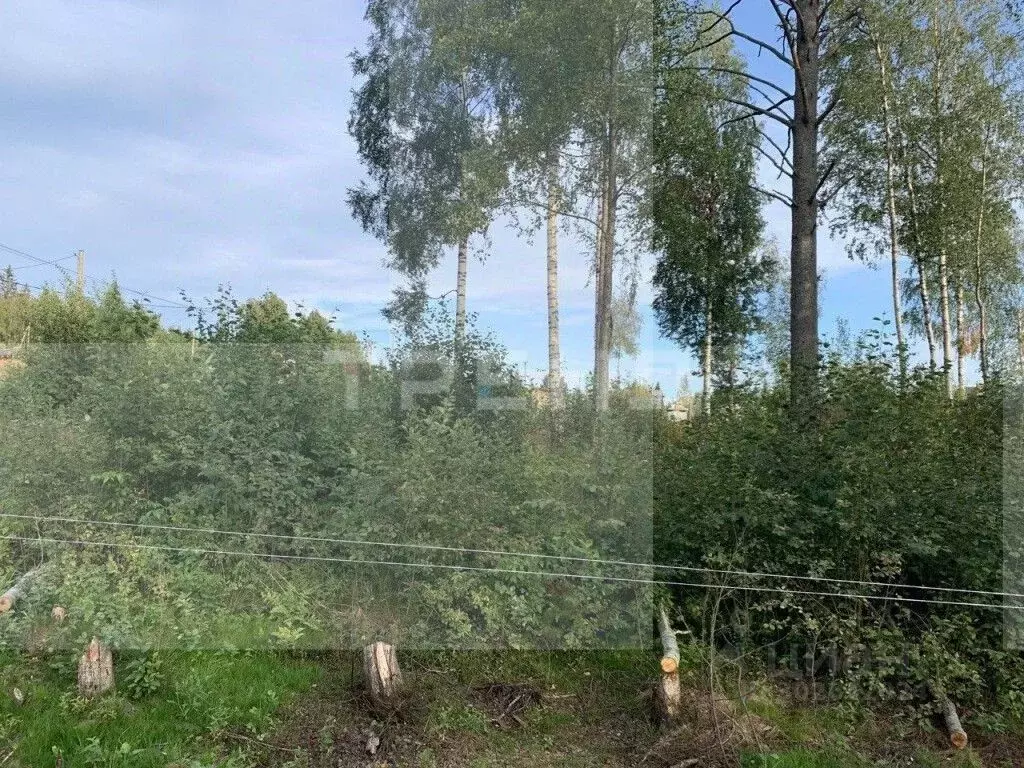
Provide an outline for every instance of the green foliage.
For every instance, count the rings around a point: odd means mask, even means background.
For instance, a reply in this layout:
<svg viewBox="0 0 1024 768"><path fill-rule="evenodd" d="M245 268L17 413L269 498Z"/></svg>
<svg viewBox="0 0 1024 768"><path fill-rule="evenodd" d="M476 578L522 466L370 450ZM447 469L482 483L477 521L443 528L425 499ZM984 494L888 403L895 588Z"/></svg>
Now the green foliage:
<svg viewBox="0 0 1024 768"><path fill-rule="evenodd" d="M157 316L138 302L127 304L116 282L112 283L96 297L88 296L68 285L62 293L49 288L34 296L19 288L12 275L0 278L0 344L11 345L21 344L28 338L35 342L51 344L118 343L139 342L153 337L158 333L159 323Z"/></svg>
<svg viewBox="0 0 1024 768"><path fill-rule="evenodd" d="M134 344L40 344L29 347L24 370L0 383L0 424L13 439L0 443L0 504L12 517L1 517L2 561L13 576L47 560L54 566L34 590L41 602L69 606L68 621L39 633L40 611L21 611L1 628L8 643L36 642L45 649L80 647L96 634L119 649L250 647L318 648L377 632L398 633L406 644L528 647L599 646L636 641L646 635L645 589L590 579L540 578L533 570L595 574L594 564L500 554L514 552L593 559L606 554L643 562L650 549L650 412L632 409L628 396L601 427L580 401L571 403L557 441L551 434L549 416L534 409L523 382L493 340L470 332L456 350L448 318L425 324L381 366L369 365L352 336L337 331L317 313L293 313L274 295L240 303L226 289L195 314L197 331ZM144 665L136 670L133 695L146 692L159 672ZM475 555L435 549L439 545L482 550ZM361 540L393 544L386 549L358 545ZM601 450L595 454L595 430L602 430ZM350 603L325 597L344 593Z"/></svg>
<svg viewBox="0 0 1024 768"><path fill-rule="evenodd" d="M73 670L50 671L41 662L4 656L3 682L21 686L26 694L25 704L18 708L5 696L0 699L0 733L5 745L16 745L16 766L52 765L59 754L67 765L118 768L161 768L176 761L189 765L232 765L205 736L222 728L244 729L253 739L266 732L269 714L315 683L319 674L318 667L273 654L241 655L218 653L160 654L159 679L154 678L154 658L138 657L127 664L129 678L141 669L135 662L149 668L141 677L140 702L123 698L121 692L90 703L74 697ZM119 689L124 688L129 679L120 675ZM203 762L188 763L192 757ZM10 722L10 733L3 731Z"/></svg>
<svg viewBox="0 0 1024 768"><path fill-rule="evenodd" d="M659 96L655 106L654 156L656 167L653 213L655 244L659 253L654 276L655 292L654 307L661 331L701 358L705 349L736 348L756 327L759 294L771 283L775 262L762 257L759 249L764 223L761 216L761 195L755 188L760 134L754 120L740 119L746 110L730 103L750 99L742 65L724 40L694 55L687 50L707 41L694 40L693 18L670 5L659 20L664 27L662 37L673 42L660 51L658 76Z"/></svg>
<svg viewBox="0 0 1024 768"><path fill-rule="evenodd" d="M656 442L656 555L659 562L862 581L1000 591L1002 583L1002 394L996 385L957 401L945 400L937 377L918 373L902 384L885 339L868 337L860 343L857 360L830 360L823 369L817 419L812 428L795 428L782 391L737 395L736 409L692 425L661 425ZM837 691L855 698L880 699L915 709L931 700L928 685L947 691L962 707L1010 706L1021 680L1013 652L1003 650L1003 618L1000 611L870 600L891 595L932 598L951 596L896 588L735 577L726 581L756 588L750 592L680 590L686 614L704 640L743 649L770 645L777 659L834 653L837 664L818 673L843 681ZM800 595L807 591L864 595L864 599Z"/></svg>

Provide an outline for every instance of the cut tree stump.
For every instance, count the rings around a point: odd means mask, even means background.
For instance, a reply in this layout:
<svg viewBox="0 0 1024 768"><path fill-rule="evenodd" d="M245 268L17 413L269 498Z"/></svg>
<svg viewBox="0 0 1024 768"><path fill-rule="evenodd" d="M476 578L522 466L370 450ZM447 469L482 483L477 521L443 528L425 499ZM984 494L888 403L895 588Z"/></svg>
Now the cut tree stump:
<svg viewBox="0 0 1024 768"><path fill-rule="evenodd" d="M37 568L24 574L18 579L16 583L0 596L0 614L6 613L14 608L18 600L22 598L34 579L38 577L44 569Z"/></svg>
<svg viewBox="0 0 1024 768"><path fill-rule="evenodd" d="M112 651L95 636L79 660L78 673L78 691L80 696L84 698L92 698L106 692L114 686L114 673Z"/></svg>
<svg viewBox="0 0 1024 768"><path fill-rule="evenodd" d="M678 671L680 658L678 644L664 607L660 607L658 621L662 647L662 657L660 662L661 674L656 689L655 701L659 720L664 724L670 725L676 722L680 715L682 701L680 680Z"/></svg>
<svg viewBox="0 0 1024 768"><path fill-rule="evenodd" d="M364 647L364 674L367 684L367 688L372 702L377 706L385 706L393 701L402 688L402 677L394 647L382 642L376 642Z"/></svg>

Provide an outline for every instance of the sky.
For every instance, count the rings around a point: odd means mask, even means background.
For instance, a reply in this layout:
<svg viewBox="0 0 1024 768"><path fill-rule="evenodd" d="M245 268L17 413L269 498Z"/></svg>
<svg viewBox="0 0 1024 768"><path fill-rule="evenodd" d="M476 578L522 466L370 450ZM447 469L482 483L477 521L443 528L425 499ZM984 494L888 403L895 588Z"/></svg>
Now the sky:
<svg viewBox="0 0 1024 768"><path fill-rule="evenodd" d="M186 324L179 293L210 297L222 283L244 298L272 291L291 301L335 315L339 327L365 335L378 347L388 344L388 329L379 312L398 282L384 266L385 247L361 231L345 204L346 191L363 177L355 146L346 129L354 87L350 55L368 36L360 0L191 0L91 0L6 0L0 7L0 208L0 244L44 260L62 259L83 248L93 287L115 275L123 287L148 294L168 324ZM485 259L470 264L468 302L480 329L494 332L527 374L540 378L548 360L543 233L530 240L498 221ZM829 238L827 222L821 228L820 263L824 276L821 328L827 336L841 316L854 330L876 326L875 317L891 317L887 273L849 260L843 244ZM567 234L562 236L561 287L563 357L569 381L580 381L592 363L593 291L585 248ZM639 360L622 366L672 392L694 366L692 358L657 334L650 312L650 272L644 275L639 301L645 308ZM16 267L19 281L38 286L62 282L62 272L7 250L0 258ZM737 24L773 38L765 0L742 0ZM764 209L769 231L786 254L789 238L788 209L775 202ZM431 294L440 295L455 287L455 258L448 257L431 276ZM784 77L783 65L742 46L757 74ZM776 183L770 166L762 169L765 183Z"/></svg>

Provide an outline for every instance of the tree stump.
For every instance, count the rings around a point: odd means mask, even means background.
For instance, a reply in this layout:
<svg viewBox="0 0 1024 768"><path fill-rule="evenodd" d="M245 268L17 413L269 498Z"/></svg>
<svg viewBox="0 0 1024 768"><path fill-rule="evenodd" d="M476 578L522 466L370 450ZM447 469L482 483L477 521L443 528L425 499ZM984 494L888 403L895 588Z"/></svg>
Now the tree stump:
<svg viewBox="0 0 1024 768"><path fill-rule="evenodd" d="M84 698L91 698L103 694L114 686L114 673L112 651L95 636L79 660L78 673L78 693Z"/></svg>
<svg viewBox="0 0 1024 768"><path fill-rule="evenodd" d="M382 707L393 701L402 686L402 677L394 647L382 642L376 642L364 647L364 673L370 698L374 705Z"/></svg>
<svg viewBox="0 0 1024 768"><path fill-rule="evenodd" d="M67 613L66 609L61 606L55 605L52 609L51 614L52 620L56 623L62 623L66 619Z"/></svg>
<svg viewBox="0 0 1024 768"><path fill-rule="evenodd" d="M664 607L659 609L658 624L662 648L662 657L660 661L660 678L656 687L655 700L658 718L664 725L670 725L676 722L680 715L682 701L681 686L678 672L680 657L677 641Z"/></svg>
<svg viewBox="0 0 1024 768"><path fill-rule="evenodd" d="M680 718L682 698L681 691L681 685L678 672L670 673L662 673L655 692L657 717L661 724L668 726L675 724Z"/></svg>

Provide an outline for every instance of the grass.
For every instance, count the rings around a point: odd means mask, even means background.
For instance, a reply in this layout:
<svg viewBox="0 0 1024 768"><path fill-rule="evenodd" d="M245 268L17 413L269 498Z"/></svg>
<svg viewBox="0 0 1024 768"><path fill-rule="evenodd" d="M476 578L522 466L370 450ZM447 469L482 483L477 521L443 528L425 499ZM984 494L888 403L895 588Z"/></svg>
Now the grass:
<svg viewBox="0 0 1024 768"><path fill-rule="evenodd" d="M398 765L420 768L498 768L516 764L538 768L625 768L640 765L662 768L676 763L653 749L661 735L650 721L650 698L644 695L652 676L653 657L646 652L553 653L513 652L402 653L408 693L399 710L372 713L352 683L360 654L343 652L314 658L267 652L161 653L157 666L123 656L118 659L119 693L88 703L74 697L74 664L10 654L0 656L0 764L5 768L46 768L57 765L91 768L312 768L367 764L366 738L371 731L381 736L382 755ZM837 709L789 707L767 694L750 698L749 709L778 735L761 754L745 753L734 768L867 768L913 764L927 767L976 768L984 764L969 750L952 758L909 746L913 763L865 759L845 744L865 728L882 728L885 722L854 723ZM517 711L518 721L502 720L487 692L497 683L513 684L544 693L541 702ZM15 685L25 693L25 703L18 707L9 694Z"/></svg>
<svg viewBox="0 0 1024 768"><path fill-rule="evenodd" d="M846 751L830 750L824 751L818 750L799 749L785 752L756 755L744 755L742 762L742 768L868 768L872 764L853 753Z"/></svg>
<svg viewBox="0 0 1024 768"><path fill-rule="evenodd" d="M5 766L32 768L55 765L59 754L65 766L102 766L106 768L163 768L170 763L212 760L216 749L208 735L226 729L239 729L256 738L270 727L272 713L315 685L321 671L317 664L270 653L175 653L162 655L156 691L136 700L119 693L91 703L76 698L73 672L65 664L53 665L41 660L3 658L5 695L0 698L0 744L9 745L0 752L0 761L12 753ZM10 693L15 686L25 693L25 703L18 707Z"/></svg>

